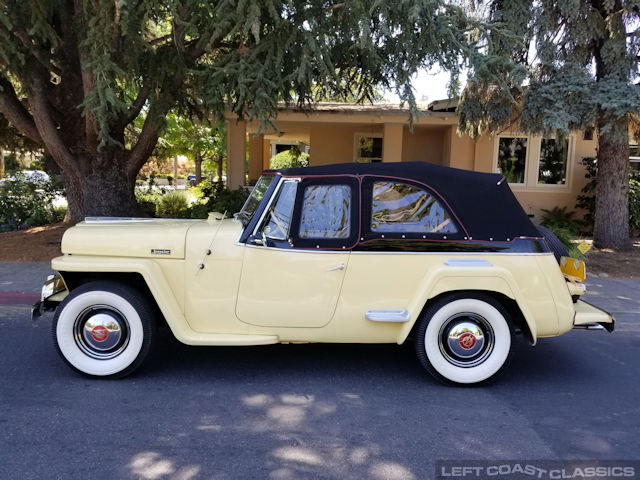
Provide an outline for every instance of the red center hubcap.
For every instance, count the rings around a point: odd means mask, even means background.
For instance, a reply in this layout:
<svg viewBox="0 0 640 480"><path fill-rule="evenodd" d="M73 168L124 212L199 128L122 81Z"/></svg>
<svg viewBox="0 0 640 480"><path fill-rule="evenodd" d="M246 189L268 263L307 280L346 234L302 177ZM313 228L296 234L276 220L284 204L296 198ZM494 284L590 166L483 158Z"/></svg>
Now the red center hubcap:
<svg viewBox="0 0 640 480"><path fill-rule="evenodd" d="M103 326L97 326L93 328L91 332L93 339L99 342L102 342L106 340L108 336L108 330Z"/></svg>
<svg viewBox="0 0 640 480"><path fill-rule="evenodd" d="M476 343L476 339L474 335L470 333L464 333L464 334L460 336L459 340L460 346L464 349L468 350L473 348L474 347Z"/></svg>

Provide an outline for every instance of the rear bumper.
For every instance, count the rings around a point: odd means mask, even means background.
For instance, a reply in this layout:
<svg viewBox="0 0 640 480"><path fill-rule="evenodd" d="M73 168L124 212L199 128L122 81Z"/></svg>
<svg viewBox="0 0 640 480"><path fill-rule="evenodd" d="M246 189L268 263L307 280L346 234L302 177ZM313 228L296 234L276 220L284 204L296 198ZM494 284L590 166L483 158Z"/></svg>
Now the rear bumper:
<svg viewBox="0 0 640 480"><path fill-rule="evenodd" d="M603 328L610 332L614 331L615 327L615 319L611 314L583 300L578 300L574 305L575 312L573 324L573 328L578 329L596 329Z"/></svg>

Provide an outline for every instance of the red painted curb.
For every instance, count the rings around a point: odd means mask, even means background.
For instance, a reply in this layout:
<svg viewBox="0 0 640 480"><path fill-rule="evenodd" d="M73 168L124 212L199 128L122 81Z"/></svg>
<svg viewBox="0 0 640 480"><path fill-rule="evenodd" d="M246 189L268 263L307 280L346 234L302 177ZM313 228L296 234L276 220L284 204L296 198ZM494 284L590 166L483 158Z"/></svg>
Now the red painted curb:
<svg viewBox="0 0 640 480"><path fill-rule="evenodd" d="M0 305L32 305L40 299L40 294L36 293L28 292L0 292Z"/></svg>

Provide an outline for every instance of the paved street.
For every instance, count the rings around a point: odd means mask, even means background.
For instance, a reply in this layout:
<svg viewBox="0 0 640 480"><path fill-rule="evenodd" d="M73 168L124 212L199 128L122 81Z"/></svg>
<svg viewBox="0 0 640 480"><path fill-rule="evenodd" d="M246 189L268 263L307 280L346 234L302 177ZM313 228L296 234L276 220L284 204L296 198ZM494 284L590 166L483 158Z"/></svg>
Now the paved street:
<svg viewBox="0 0 640 480"><path fill-rule="evenodd" d="M627 325L612 334L601 331L575 331L559 338L543 340L534 348L519 342L512 362L503 376L492 385L475 388L453 388L436 385L420 368L409 346L296 345L226 348L184 347L163 334L157 352L135 376L120 381L96 381L77 376L58 358L51 341L49 315L32 327L25 306L0 306L2 392L0 396L0 479L84 478L124 479L267 478L433 478L436 459L640 459L640 375L639 362L640 329Z"/></svg>

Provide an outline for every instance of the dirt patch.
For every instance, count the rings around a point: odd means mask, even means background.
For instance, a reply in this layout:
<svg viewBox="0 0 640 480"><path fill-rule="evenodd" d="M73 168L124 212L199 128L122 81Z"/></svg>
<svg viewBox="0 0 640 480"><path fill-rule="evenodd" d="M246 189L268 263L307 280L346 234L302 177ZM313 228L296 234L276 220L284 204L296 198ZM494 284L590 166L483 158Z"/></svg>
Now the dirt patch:
<svg viewBox="0 0 640 480"><path fill-rule="evenodd" d="M61 255L60 244L63 234L73 224L65 223L58 223L49 225L11 232L0 233L0 261L6 261L15 262L19 261L38 262L48 262L53 258Z"/></svg>
<svg viewBox="0 0 640 480"><path fill-rule="evenodd" d="M595 276L628 277L640 277L640 238L634 240L632 250L624 251L617 251L609 249L601 249L593 248L587 252L585 260L587 271L587 276Z"/></svg>

